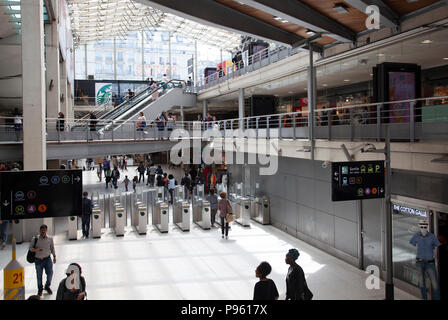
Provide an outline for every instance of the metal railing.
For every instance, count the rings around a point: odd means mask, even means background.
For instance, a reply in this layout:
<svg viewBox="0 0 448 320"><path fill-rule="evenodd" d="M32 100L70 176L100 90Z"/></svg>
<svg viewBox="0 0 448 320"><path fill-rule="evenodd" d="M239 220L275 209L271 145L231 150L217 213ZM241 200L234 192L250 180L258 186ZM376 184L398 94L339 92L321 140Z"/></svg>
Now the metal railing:
<svg viewBox="0 0 448 320"><path fill-rule="evenodd" d="M391 139L401 141L434 140L446 140L448 136L448 96L379 103L374 103L336 107L316 110L314 114L313 130L314 134L313 139L336 140L381 140L385 138L386 126L390 127ZM155 140L168 139L174 129L184 129L191 138L195 133L214 129L219 131L223 137L236 134L234 130L241 129L245 136L257 138L300 139L310 139L310 131L308 125L308 111L265 115L244 118L228 119L211 122L185 121L161 122L148 120L143 128L140 120L133 120L98 119L94 121L87 119L79 126L79 122L74 119L65 119L63 126L56 118L46 118L46 135L47 141L67 142L72 141L104 141ZM0 117L0 142L22 141L22 128L14 125L14 117ZM84 130L72 130L73 126L81 127Z"/></svg>
<svg viewBox="0 0 448 320"><path fill-rule="evenodd" d="M266 66L298 53L301 49L281 48L270 49L272 48L266 48L250 56L246 60L241 60L222 70L212 74L211 75L201 79L196 84L196 89L197 91L209 88L228 80L259 69Z"/></svg>

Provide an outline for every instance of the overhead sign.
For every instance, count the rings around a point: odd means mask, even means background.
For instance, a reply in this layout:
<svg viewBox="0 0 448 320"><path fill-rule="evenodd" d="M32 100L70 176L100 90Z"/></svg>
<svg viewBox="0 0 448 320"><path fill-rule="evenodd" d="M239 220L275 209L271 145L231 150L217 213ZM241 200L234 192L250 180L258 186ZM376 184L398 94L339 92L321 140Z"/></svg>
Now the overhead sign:
<svg viewBox="0 0 448 320"><path fill-rule="evenodd" d="M426 218L427 216L427 214L425 210L404 206L396 204L393 204L393 210L396 211L407 214L420 216Z"/></svg>
<svg viewBox="0 0 448 320"><path fill-rule="evenodd" d="M332 201L360 200L365 199L385 198L385 184L384 161L364 161L360 162L332 162Z"/></svg>
<svg viewBox="0 0 448 320"><path fill-rule="evenodd" d="M48 170L44 171L22 171L0 172L0 215L2 220L26 219L81 215L82 193L82 170Z"/></svg>

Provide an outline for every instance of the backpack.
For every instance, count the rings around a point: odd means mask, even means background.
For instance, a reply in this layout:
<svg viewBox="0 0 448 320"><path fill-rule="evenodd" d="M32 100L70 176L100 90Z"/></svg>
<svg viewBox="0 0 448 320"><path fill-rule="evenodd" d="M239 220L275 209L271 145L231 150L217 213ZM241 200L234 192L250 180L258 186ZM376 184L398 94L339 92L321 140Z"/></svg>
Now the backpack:
<svg viewBox="0 0 448 320"><path fill-rule="evenodd" d="M115 170L114 177L114 178L119 179L120 178L120 174L119 170Z"/></svg>

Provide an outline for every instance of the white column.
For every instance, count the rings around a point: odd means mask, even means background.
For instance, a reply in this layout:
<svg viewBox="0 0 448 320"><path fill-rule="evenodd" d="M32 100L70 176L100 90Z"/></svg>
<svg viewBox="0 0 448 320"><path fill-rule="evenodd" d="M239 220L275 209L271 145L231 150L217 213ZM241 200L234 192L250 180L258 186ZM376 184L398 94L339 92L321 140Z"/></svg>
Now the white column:
<svg viewBox="0 0 448 320"><path fill-rule="evenodd" d="M113 42L114 54L113 52L114 58L113 57L114 64L114 80L117 80L117 59L116 42L116 38L115 36ZM87 59L87 53L86 55L86 61ZM87 77L86 78L87 80Z"/></svg>
<svg viewBox="0 0 448 320"><path fill-rule="evenodd" d="M68 103L68 99L69 101L70 94L68 90L67 79L66 67L66 63L64 60L60 65L60 93L62 97L63 95L63 100L60 104L60 109L68 119L70 109Z"/></svg>
<svg viewBox="0 0 448 320"><path fill-rule="evenodd" d="M45 46L46 50L46 95L47 99L46 108L46 114L47 118L57 118L60 107L60 89L59 50L58 25L55 20L50 24L45 25L46 34L45 38L46 42Z"/></svg>
<svg viewBox="0 0 448 320"><path fill-rule="evenodd" d="M144 82L145 78L145 71L144 67L145 69L144 58L144 31L142 31L141 34L142 39L141 43L142 57L142 61L141 59L142 63L141 65L142 67L142 79Z"/></svg>
<svg viewBox="0 0 448 320"><path fill-rule="evenodd" d="M172 36L171 32L169 32L169 80L172 80L172 59L171 40L171 36Z"/></svg>
<svg viewBox="0 0 448 320"><path fill-rule="evenodd" d="M195 46L194 63L194 85L196 86L200 80L200 77L198 73L198 57L197 46L197 42L195 39Z"/></svg>
<svg viewBox="0 0 448 320"><path fill-rule="evenodd" d="M203 100L203 119L205 120L207 113L207 101L205 100Z"/></svg>
<svg viewBox="0 0 448 320"><path fill-rule="evenodd" d="M244 100L244 88L239 88L238 95L238 104L239 122L239 128L242 128L243 126L243 120L241 120L245 115L244 116L245 111Z"/></svg>

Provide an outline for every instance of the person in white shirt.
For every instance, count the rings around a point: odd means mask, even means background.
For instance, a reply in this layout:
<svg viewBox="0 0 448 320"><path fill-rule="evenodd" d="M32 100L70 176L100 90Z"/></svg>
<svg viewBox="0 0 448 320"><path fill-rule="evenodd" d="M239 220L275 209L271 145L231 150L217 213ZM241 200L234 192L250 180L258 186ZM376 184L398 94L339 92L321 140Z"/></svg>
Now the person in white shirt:
<svg viewBox="0 0 448 320"><path fill-rule="evenodd" d="M146 122L146 118L143 113L144 112L140 112L139 115L137 125L137 131L139 131L141 132L139 136L140 139L143 139L143 134L144 128L145 128L147 124Z"/></svg>

